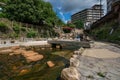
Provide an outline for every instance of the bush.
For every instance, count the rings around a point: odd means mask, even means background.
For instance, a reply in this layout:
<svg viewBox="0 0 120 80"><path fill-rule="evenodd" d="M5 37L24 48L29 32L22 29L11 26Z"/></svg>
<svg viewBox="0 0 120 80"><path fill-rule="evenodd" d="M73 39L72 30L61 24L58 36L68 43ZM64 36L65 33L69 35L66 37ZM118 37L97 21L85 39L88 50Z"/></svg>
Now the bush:
<svg viewBox="0 0 120 80"><path fill-rule="evenodd" d="M111 23L107 23L100 27L93 30L92 30L91 34L94 36L95 36L96 39L101 40L109 41L114 42L120 41L120 28L118 26L120 25L118 23L112 22ZM113 28L114 30L110 35L110 33Z"/></svg>
<svg viewBox="0 0 120 80"><path fill-rule="evenodd" d="M4 18L5 16L5 14L1 12L0 13L0 18Z"/></svg>
<svg viewBox="0 0 120 80"><path fill-rule="evenodd" d="M75 21L74 24L76 27L77 28L79 29L84 28L84 24L82 20L77 20L79 21Z"/></svg>
<svg viewBox="0 0 120 80"><path fill-rule="evenodd" d="M0 23L0 31L2 32L6 32L7 28L8 29L7 25L1 22Z"/></svg>
<svg viewBox="0 0 120 80"><path fill-rule="evenodd" d="M30 30L27 34L28 39L29 38L33 38L37 36L37 32L33 30Z"/></svg>
<svg viewBox="0 0 120 80"><path fill-rule="evenodd" d="M21 31L25 32L26 30L26 28L25 27L21 27Z"/></svg>
<svg viewBox="0 0 120 80"><path fill-rule="evenodd" d="M66 27L62 29L64 30L63 31L66 33L70 33L72 30L72 28Z"/></svg>
<svg viewBox="0 0 120 80"><path fill-rule="evenodd" d="M18 34L20 33L20 26L17 25L13 27L13 29L17 35Z"/></svg>
<svg viewBox="0 0 120 80"><path fill-rule="evenodd" d="M15 33L11 33L10 35L9 33L9 38L18 38L19 36L19 35Z"/></svg>

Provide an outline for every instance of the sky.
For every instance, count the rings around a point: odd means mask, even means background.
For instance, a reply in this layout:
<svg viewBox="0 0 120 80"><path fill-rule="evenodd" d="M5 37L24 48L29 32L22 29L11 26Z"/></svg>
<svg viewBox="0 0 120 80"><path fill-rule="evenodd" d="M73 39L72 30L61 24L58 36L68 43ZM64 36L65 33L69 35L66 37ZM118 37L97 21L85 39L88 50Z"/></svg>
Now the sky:
<svg viewBox="0 0 120 80"><path fill-rule="evenodd" d="M59 18L64 22L67 23L67 21L71 20L71 15L75 13L85 9L88 8L92 7L94 4L100 4L100 0L45 0L46 2L50 2L53 7L53 9L56 13ZM106 1L107 0L102 0L102 4L105 5L103 7L105 10L104 10L106 14Z"/></svg>

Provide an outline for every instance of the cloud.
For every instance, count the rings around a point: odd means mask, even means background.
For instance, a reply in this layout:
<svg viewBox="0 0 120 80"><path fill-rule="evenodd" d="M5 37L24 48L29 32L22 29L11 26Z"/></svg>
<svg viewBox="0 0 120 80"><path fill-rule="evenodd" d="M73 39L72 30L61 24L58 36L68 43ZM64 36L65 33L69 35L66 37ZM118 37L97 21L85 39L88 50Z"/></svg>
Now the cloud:
<svg viewBox="0 0 120 80"><path fill-rule="evenodd" d="M63 13L61 12L59 12L60 15L63 21L66 21Z"/></svg>
<svg viewBox="0 0 120 80"><path fill-rule="evenodd" d="M90 7L91 6L96 3L98 3L99 0L46 0L49 1L53 6L54 7L63 7L61 8L62 12L70 12L76 10L74 9L79 9L79 10Z"/></svg>
<svg viewBox="0 0 120 80"><path fill-rule="evenodd" d="M56 13L56 9L58 12L57 12L60 16L60 13L63 20L63 16L66 18L64 20L68 19L69 16L69 19L71 15L77 12L86 8L90 8L91 7L95 4L99 4L99 0L44 0L51 3ZM104 8L105 6L105 1L107 0L103 0L102 4L103 2L104 4Z"/></svg>
<svg viewBox="0 0 120 80"><path fill-rule="evenodd" d="M66 23L67 23L67 19L68 20L66 16L66 13L64 13L59 10L62 8L58 8L57 12L57 16L61 18L61 20L65 22Z"/></svg>

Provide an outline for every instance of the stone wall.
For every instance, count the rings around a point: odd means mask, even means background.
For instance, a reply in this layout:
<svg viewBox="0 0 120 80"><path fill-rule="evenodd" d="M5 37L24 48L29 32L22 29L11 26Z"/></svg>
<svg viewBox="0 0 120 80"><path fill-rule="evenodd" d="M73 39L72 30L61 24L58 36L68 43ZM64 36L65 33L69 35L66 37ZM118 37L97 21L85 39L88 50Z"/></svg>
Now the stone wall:
<svg viewBox="0 0 120 80"><path fill-rule="evenodd" d="M113 4L112 9L113 10L108 13L102 18L93 24L91 28L90 33L93 37L95 40L109 41L110 42L119 43L120 45L120 3L118 0L118 2Z"/></svg>

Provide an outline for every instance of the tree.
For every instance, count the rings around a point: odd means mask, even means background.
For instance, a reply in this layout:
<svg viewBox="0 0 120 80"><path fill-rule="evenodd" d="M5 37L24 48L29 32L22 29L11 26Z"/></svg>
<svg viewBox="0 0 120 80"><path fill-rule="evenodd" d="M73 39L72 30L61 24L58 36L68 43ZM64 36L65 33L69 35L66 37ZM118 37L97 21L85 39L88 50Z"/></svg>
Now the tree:
<svg viewBox="0 0 120 80"><path fill-rule="evenodd" d="M41 25L46 24L50 26L52 26L52 23L57 19L56 15L53 10L51 4L49 2L45 2L42 0L10 0L6 3L8 4L4 7L4 12L7 16L8 19L9 17L9 19L18 21L27 23Z"/></svg>
<svg viewBox="0 0 120 80"><path fill-rule="evenodd" d="M75 28L75 25L72 23L69 23L66 25L72 28Z"/></svg>
<svg viewBox="0 0 120 80"><path fill-rule="evenodd" d="M7 3L6 7L5 5L5 13L7 14L7 18L9 18L9 19L23 22L30 23L38 23L39 22L38 19L41 20L40 17L40 12L38 8L41 8L39 6L40 0L9 0Z"/></svg>
<svg viewBox="0 0 120 80"><path fill-rule="evenodd" d="M6 3L10 0L0 0L0 2L5 3Z"/></svg>
<svg viewBox="0 0 120 80"><path fill-rule="evenodd" d="M75 22L74 23L76 27L76 28L81 29L79 28L84 28L84 24L83 21L79 20Z"/></svg>

